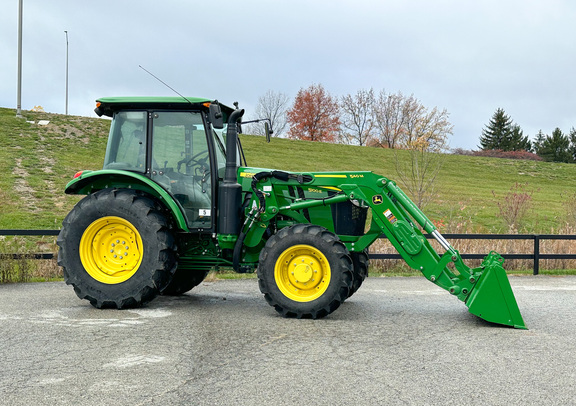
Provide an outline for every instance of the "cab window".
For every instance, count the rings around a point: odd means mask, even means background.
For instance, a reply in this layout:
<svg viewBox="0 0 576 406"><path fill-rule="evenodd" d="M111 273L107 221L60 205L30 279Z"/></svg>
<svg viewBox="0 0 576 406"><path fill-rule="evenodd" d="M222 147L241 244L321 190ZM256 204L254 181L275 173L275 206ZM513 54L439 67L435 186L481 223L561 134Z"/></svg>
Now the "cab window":
<svg viewBox="0 0 576 406"><path fill-rule="evenodd" d="M109 137L103 169L114 169L134 171L144 173L146 170L146 122L147 113L143 111L123 111L115 114L111 127Z"/></svg>

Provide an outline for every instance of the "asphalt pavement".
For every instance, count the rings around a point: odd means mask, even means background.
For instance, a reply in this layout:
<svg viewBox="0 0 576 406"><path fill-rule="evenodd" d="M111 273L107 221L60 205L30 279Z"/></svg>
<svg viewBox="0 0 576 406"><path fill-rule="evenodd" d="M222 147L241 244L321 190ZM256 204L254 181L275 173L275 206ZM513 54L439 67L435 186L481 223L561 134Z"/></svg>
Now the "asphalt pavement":
<svg viewBox="0 0 576 406"><path fill-rule="evenodd" d="M144 308L129 310L98 310L76 297L72 288L62 283L45 283L0 285L0 405L404 405L561 405L576 404L576 277L511 276L511 283L528 330L517 330L488 323L468 313L464 304L423 278L368 278L359 291L331 315L321 320L285 320L266 304L254 279L205 282L182 297L159 297Z"/></svg>

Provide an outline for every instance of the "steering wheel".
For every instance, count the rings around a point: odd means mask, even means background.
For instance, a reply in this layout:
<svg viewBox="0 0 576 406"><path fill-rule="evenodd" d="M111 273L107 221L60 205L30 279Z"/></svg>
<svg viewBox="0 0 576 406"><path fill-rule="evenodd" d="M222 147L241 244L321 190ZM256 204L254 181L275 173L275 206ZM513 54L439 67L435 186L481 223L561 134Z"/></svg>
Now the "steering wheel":
<svg viewBox="0 0 576 406"><path fill-rule="evenodd" d="M183 163L185 163L185 166L188 167L197 166L202 167L206 166L207 161L209 157L207 149L196 154L189 158L185 158L178 162L178 170L180 173L180 168ZM206 157L200 159L198 158L203 155L206 155Z"/></svg>

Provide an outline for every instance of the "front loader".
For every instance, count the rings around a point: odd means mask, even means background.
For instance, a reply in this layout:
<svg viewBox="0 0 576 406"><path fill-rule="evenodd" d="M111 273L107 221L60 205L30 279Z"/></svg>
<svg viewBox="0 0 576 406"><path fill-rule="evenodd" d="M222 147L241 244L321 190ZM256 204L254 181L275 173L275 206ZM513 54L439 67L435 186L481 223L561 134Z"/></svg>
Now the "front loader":
<svg viewBox="0 0 576 406"><path fill-rule="evenodd" d="M72 285L77 295L98 308L126 308L144 305L159 294L174 295L185 293L200 283L211 269L229 267L238 272L257 272L259 287L267 302L285 317L316 318L327 316L358 290L368 273L368 248L383 233L410 267L420 271L429 280L465 303L471 313L490 322L525 329L524 323L498 253L491 252L478 268L469 268L455 249L445 240L432 223L392 180L372 172L291 172L246 166L238 135L244 110L230 108L210 99L175 97L139 98L99 98L96 114L113 117L103 170L79 172L66 188L66 193L86 195L65 218L58 240L59 260L67 283ZM445 253L437 253L422 232L430 233L438 242Z"/></svg>

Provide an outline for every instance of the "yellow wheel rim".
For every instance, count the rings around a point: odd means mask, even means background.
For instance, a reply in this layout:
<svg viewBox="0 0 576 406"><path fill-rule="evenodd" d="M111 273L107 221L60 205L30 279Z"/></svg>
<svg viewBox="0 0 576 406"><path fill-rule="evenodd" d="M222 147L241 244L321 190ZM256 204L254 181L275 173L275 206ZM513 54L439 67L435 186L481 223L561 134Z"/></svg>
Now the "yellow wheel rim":
<svg viewBox="0 0 576 406"><path fill-rule="evenodd" d="M295 245L285 250L279 257L275 265L274 273L275 281L280 291L287 297L292 300L299 302L310 302L322 296L326 291L329 285L331 276L330 266L326 257L317 249L308 245Z"/></svg>
<svg viewBox="0 0 576 406"><path fill-rule="evenodd" d="M79 248L80 259L88 274L97 281L108 284L118 284L131 278L137 271L142 261L143 253L143 244L140 234L130 222L120 217L109 216L96 220L87 227L82 236Z"/></svg>

